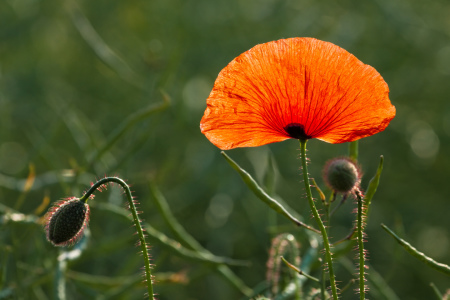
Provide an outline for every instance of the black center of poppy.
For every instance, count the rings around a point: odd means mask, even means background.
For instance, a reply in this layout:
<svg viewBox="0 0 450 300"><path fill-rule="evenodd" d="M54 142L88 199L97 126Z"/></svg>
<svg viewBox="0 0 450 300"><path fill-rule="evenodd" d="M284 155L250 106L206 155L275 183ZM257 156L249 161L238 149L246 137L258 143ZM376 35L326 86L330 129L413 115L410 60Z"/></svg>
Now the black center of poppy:
<svg viewBox="0 0 450 300"><path fill-rule="evenodd" d="M284 127L284 129L291 138L302 140L307 140L312 138L312 137L306 134L303 125L296 123L291 123Z"/></svg>

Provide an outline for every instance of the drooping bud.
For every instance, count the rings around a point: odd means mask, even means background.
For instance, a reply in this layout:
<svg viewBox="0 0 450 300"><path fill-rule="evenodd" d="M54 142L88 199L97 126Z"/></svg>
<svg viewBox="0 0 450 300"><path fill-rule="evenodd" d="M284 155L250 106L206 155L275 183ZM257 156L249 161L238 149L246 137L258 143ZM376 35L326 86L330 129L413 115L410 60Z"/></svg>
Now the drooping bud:
<svg viewBox="0 0 450 300"><path fill-rule="evenodd" d="M45 226L47 239L49 241L56 246L65 246L74 244L82 237L84 230L89 221L89 214L90 210L88 205L79 199L74 197L74 198L65 199L60 201L53 206L45 216L46 220Z"/></svg>
<svg viewBox="0 0 450 300"><path fill-rule="evenodd" d="M323 171L323 176L326 183L332 190L338 193L343 193L345 194L354 192L359 189L360 182L361 178L360 170L353 160L349 158L345 157L339 157L341 158L336 158L329 161L326 164Z"/></svg>

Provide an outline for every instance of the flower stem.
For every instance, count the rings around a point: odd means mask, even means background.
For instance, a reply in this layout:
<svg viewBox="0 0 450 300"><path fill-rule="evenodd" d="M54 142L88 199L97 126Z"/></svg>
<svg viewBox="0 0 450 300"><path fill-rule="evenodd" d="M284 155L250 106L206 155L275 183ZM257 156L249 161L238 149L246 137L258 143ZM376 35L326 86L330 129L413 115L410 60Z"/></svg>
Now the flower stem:
<svg viewBox="0 0 450 300"><path fill-rule="evenodd" d="M358 159L358 142L359 142L358 140L349 143L349 157L356 162Z"/></svg>
<svg viewBox="0 0 450 300"><path fill-rule="evenodd" d="M356 193L358 205L357 222L357 234L359 253L359 284L360 300L364 300L365 298L365 257L364 252L363 229L363 201L359 193Z"/></svg>
<svg viewBox="0 0 450 300"><path fill-rule="evenodd" d="M120 185L124 190L126 194L130 209L132 213L133 219L139 238L145 265L145 273L147 285L148 295L150 300L154 300L150 262L147 246L143 232L141 224L133 199L130 188L125 181L117 177L106 177L101 179L91 186L91 188L79 199L86 203L92 194L99 188L105 185L110 182L116 183Z"/></svg>
<svg viewBox="0 0 450 300"><path fill-rule="evenodd" d="M302 166L304 182L308 200L311 209L314 217L317 223L322 234L322 237L325 250L325 257L328 268L333 299L338 299L337 289L332 261L332 256L330 244L328 238L326 229L320 217L316 207L313 200L310 186L308 172L307 168L306 153L306 146L307 140L300 140Z"/></svg>

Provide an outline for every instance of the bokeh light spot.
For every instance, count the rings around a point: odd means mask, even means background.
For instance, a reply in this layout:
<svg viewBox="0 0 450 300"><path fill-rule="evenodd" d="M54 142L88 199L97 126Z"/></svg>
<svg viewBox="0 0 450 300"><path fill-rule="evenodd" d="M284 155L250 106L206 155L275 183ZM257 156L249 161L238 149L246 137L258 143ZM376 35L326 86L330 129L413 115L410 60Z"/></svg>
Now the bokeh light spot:
<svg viewBox="0 0 450 300"><path fill-rule="evenodd" d="M440 142L438 137L430 125L424 122L421 122L414 125L414 129L412 130L412 134L410 140L410 144L411 148L416 156L423 159L433 159L438 154L440 146Z"/></svg>
<svg viewBox="0 0 450 300"><path fill-rule="evenodd" d="M189 109L194 112L204 110L205 103L210 93L213 83L203 77L195 77L187 82L184 87L182 93L183 98L184 102Z"/></svg>
<svg viewBox="0 0 450 300"><path fill-rule="evenodd" d="M228 218L231 213L233 209L234 205L233 201L230 196L223 194L216 194L211 200L208 208L205 215L205 220L210 227L216 228L221 227L227 222Z"/></svg>

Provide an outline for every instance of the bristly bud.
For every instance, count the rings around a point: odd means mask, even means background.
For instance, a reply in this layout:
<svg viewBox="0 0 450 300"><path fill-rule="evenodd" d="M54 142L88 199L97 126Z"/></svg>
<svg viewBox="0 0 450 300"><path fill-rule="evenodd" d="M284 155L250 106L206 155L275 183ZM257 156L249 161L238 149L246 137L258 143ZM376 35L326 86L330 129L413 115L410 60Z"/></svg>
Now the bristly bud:
<svg viewBox="0 0 450 300"><path fill-rule="evenodd" d="M48 212L45 217L46 221L45 226L47 240L56 246L65 246L74 244L82 237L84 230L88 223L90 210L88 205L79 199L74 197L59 201Z"/></svg>
<svg viewBox="0 0 450 300"><path fill-rule="evenodd" d="M324 168L323 172L323 176L326 183L332 190L338 193L348 194L349 193L354 193L359 190L359 187L361 179L361 173L358 167L354 161L349 158L345 157L341 157L339 158L335 158L327 162Z"/></svg>

